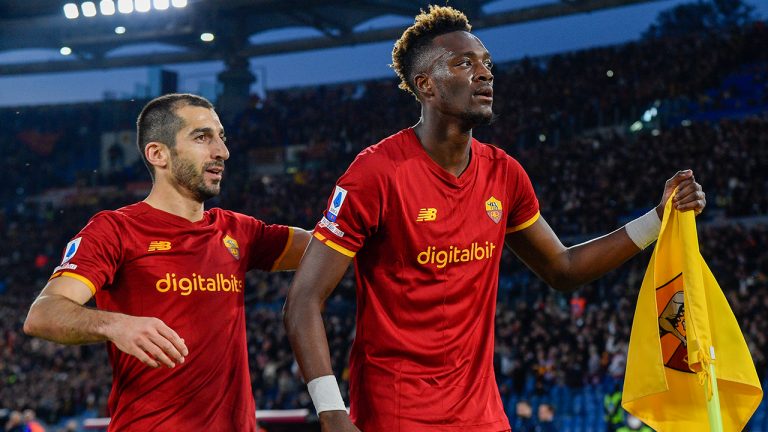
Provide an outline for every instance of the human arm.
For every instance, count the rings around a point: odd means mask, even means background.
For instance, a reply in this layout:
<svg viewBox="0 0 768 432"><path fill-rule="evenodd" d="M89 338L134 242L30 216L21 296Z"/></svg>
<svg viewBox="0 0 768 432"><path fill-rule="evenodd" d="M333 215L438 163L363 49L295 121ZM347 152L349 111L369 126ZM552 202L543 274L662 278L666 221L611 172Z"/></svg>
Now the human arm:
<svg viewBox="0 0 768 432"><path fill-rule="evenodd" d="M313 239L309 244L289 290L284 308L284 322L288 337L305 380L308 383L319 377L333 375L328 344L321 313L324 303L340 281L349 265L351 258ZM337 410L319 412L322 431L359 431L350 421L346 411Z"/></svg>
<svg viewBox="0 0 768 432"><path fill-rule="evenodd" d="M305 251L311 237L311 232L297 227L291 227L292 233L286 250L282 257L278 259L273 269L275 271L296 270Z"/></svg>
<svg viewBox="0 0 768 432"><path fill-rule="evenodd" d="M84 344L111 341L120 350L137 358L149 366L158 368L162 364L170 368L183 361L188 351L183 339L159 319L148 317L139 317L89 308L83 305L93 296L91 289L83 282L70 276L61 276L51 279L30 307L23 329L26 334L66 345Z"/></svg>
<svg viewBox="0 0 768 432"><path fill-rule="evenodd" d="M505 242L523 262L543 280L557 290L568 292L599 277L605 273L616 268L641 250L627 233L626 226L603 236L575 246L565 247L544 219L541 217L528 228L506 235ZM676 209L683 211L694 210L698 215L706 205L705 195L700 186L695 180L691 170L679 172L665 183L661 202L656 208L657 215L661 220L664 205L677 188L673 204Z"/></svg>

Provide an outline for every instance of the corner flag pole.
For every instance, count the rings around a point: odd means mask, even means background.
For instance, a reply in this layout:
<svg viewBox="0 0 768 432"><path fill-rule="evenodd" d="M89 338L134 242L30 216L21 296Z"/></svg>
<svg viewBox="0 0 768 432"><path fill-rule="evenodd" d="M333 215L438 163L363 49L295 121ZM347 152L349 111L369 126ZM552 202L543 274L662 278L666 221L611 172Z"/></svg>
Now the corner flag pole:
<svg viewBox="0 0 768 432"><path fill-rule="evenodd" d="M717 382L717 378L715 370L715 351L713 346L710 346L710 354L712 360L709 365L711 378L710 382L712 387L712 397L707 400L707 409L710 428L710 432L723 432L723 425L721 412ZM705 397L707 397L709 393L706 388L709 384L705 384Z"/></svg>

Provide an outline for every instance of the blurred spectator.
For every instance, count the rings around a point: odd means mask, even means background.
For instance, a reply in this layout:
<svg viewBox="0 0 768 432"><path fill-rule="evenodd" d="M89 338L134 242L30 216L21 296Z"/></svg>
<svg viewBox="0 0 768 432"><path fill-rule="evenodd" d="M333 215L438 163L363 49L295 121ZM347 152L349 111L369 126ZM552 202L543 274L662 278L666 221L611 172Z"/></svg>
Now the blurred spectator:
<svg viewBox="0 0 768 432"><path fill-rule="evenodd" d="M14 410L10 414L4 428L5 432L25 432L26 430L23 422L22 413Z"/></svg>
<svg viewBox="0 0 768 432"><path fill-rule="evenodd" d="M629 413L626 413L626 425L618 429L617 432L632 432L636 431L641 432L653 432L653 429L643 423L641 420Z"/></svg>
<svg viewBox="0 0 768 432"><path fill-rule="evenodd" d="M555 410L553 406L547 403L541 403L538 407L538 423L534 430L537 432L557 432L558 430L555 424L554 418L555 414Z"/></svg>
<svg viewBox="0 0 768 432"><path fill-rule="evenodd" d="M25 409L23 412L23 420L26 427L26 432L45 432L45 429L36 418L36 414L34 410L30 409Z"/></svg>
<svg viewBox="0 0 768 432"><path fill-rule="evenodd" d="M512 429L515 431L524 432L533 432L535 427L535 422L532 416L533 414L532 408L530 404L527 400L521 400L516 403L515 408L515 418L512 425Z"/></svg>

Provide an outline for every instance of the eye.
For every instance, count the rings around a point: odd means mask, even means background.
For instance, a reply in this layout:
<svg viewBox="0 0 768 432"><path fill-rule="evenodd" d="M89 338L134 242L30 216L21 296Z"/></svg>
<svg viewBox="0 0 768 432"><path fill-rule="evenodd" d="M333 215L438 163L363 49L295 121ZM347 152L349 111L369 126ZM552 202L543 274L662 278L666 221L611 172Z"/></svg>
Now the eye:
<svg viewBox="0 0 768 432"><path fill-rule="evenodd" d="M206 142L208 139L207 135L203 134L202 134L194 136L194 140L197 142Z"/></svg>
<svg viewBox="0 0 768 432"><path fill-rule="evenodd" d="M490 60L486 60L484 63L487 69L491 70L492 69L494 65L492 61Z"/></svg>

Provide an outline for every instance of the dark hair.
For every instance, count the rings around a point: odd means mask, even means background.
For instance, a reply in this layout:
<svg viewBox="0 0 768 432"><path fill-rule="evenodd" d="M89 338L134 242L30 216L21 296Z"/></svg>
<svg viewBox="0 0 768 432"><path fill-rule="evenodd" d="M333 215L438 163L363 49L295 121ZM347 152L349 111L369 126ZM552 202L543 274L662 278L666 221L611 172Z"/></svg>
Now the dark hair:
<svg viewBox="0 0 768 432"><path fill-rule="evenodd" d="M175 145L175 137L178 132L185 124L183 119L176 115L177 110L186 106L194 106L213 109L213 105L203 97L191 94L168 94L155 98L146 104L139 115L137 121L137 145L139 152L153 179L154 179L154 167L147 161L144 149L149 142L160 142L172 149Z"/></svg>
<svg viewBox="0 0 768 432"><path fill-rule="evenodd" d="M422 9L420 14L416 16L414 24L407 28L402 35L395 43L392 53L392 62L391 66L401 80L399 87L417 96L413 80L414 76L420 71L415 70L417 61L434 38L440 35L456 31L470 31L471 27L466 16L460 11L448 6L440 6L430 5L427 13Z"/></svg>

